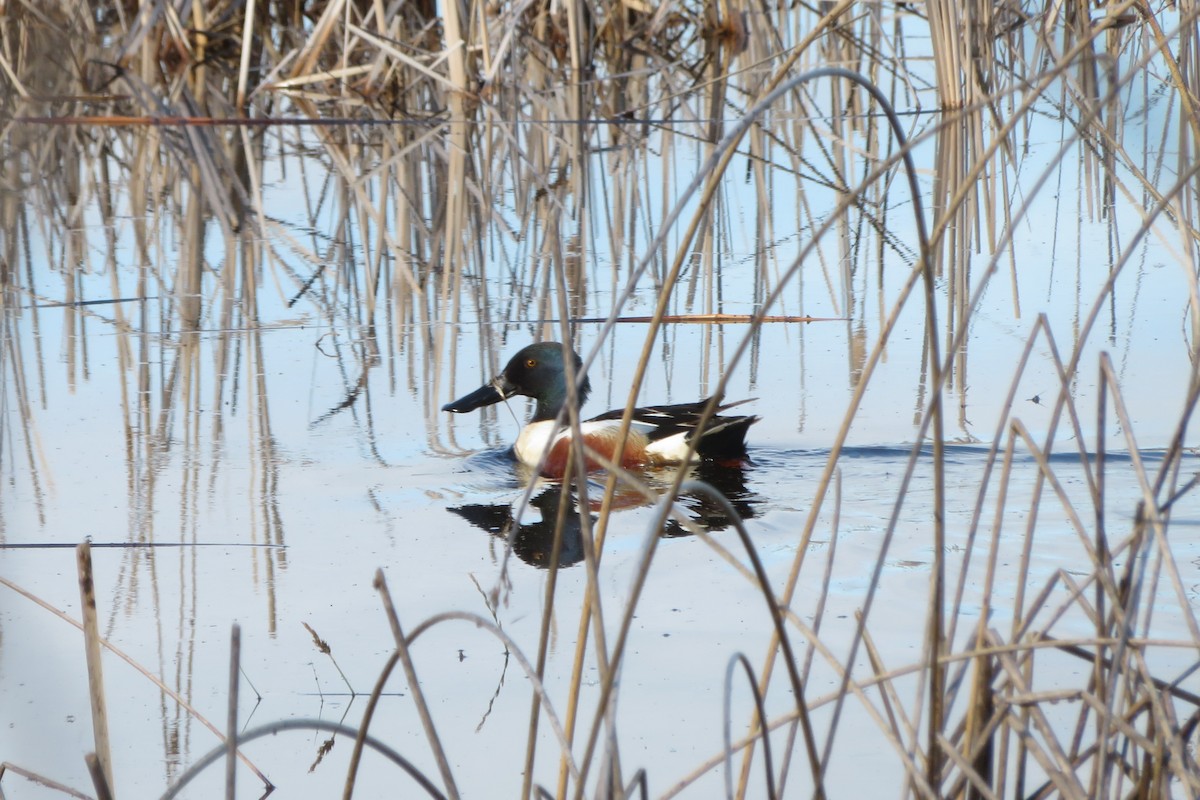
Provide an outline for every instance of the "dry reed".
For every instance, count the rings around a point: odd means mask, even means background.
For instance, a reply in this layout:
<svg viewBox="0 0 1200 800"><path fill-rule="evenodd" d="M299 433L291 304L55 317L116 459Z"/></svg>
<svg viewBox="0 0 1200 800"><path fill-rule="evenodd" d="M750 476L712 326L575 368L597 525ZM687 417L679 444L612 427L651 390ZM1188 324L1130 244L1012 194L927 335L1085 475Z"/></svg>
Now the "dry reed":
<svg viewBox="0 0 1200 800"><path fill-rule="evenodd" d="M694 531L763 596L773 634L760 661L731 654L724 700L729 709L738 665L754 696L744 731L670 787L669 798L724 764L727 795L751 796L758 763L766 796L839 794L829 762L846 740L841 714L851 704L875 724L911 797L1200 797L1197 697L1155 671L1160 650L1200 650L1200 634L1170 539L1172 507L1196 486L1182 475L1188 427L1199 393L1200 283L1196 278L1200 52L1193 1L1172 10L1130 0L1108 4L1096 19L1089 3L928 2L923 17L849 0L775 12L734 4L449 4L361 2L193 2L184 20L176 3L10 3L0 21L3 143L0 260L5 397L23 424L0 431L7 462L17 448L41 510L46 459L31 410L47 396L42 352L26 353L17 325L39 329L43 304L65 302L70 381L89 376L88 329L117 331L128 494L146 499L130 537L154 542L155 463L173 449L196 449L206 406L214 452L227 442L225 405L249 407L255 541L284 545L262 336L280 296L324 323L345 391L313 424L354 413L374 438L369 376L385 362L393 385L431 374L423 421L430 453L462 450L438 418L438 399L454 393L457 352L472 334L478 362L494 372L504 350L491 326L572 343L585 322L601 320L584 369L601 359L619 324L646 326L622 424L628 425L662 327L683 320L745 324L735 337L713 327L728 370L753 359L763 324L801 319L785 307L796 288L820 297L857 345L852 393L781 586L772 586L745 524L735 523L745 555L731 552L679 509L686 476L664 489L612 468L593 519L587 481L576 482L586 592L579 608L560 608L555 592L569 504L559 502L537 644L515 642L495 622L462 612L437 615L404 632L381 571L375 578L395 642L358 727L296 721L237 732L238 628L234 628L226 740L169 786L169 797L224 754L231 798L235 753L257 737L292 729L335 730L356 738L343 796L351 796L362 751L383 752L432 797L458 797L457 781L417 674L412 642L436 624L466 622L496 637L514 654L532 687L520 797L646 796L649 775L624 753L614 720L630 628L667 523ZM1063 349L1045 318L1035 319L988 446L974 507L953 551L946 538L945 457L950 399L968 380L967 331L1005 258L1017 317L1026 273L1012 246L1037 197L1069 158L1081 162L1080 215L1109 220L1110 275ZM850 636L834 639L824 611L835 550L814 579L810 544L830 513L835 542L843 449L899 321L914 301L925 321L913 444ZM1189 281L1190 388L1157 473L1142 459L1112 359L1084 360L1120 274L1146 237L1174 238ZM900 525L908 487L921 478L931 483L929 585L921 653L908 664L889 664L872 631L878 584ZM604 548L619 488L657 499L625 606L604 603ZM737 296L723 273L737 213L725 193L735 159L744 160L759 240L805 233L805 246L758 257L752 289ZM437 767L436 782L368 732L394 666L401 666ZM1174 111L1175 164L1163 146L1129 150L1123 125L1136 84L1153 76ZM1089 452L1085 414L1104 432L1114 415L1142 495L1122 531L1105 492L1113 444L1101 433ZM1055 501L1088 560L1039 577L1032 566L1043 505ZM132 255L107 237L108 306L85 294L89 247L78 234L91 213L110 231L131 216ZM1053 367L1052 421L1039 439L1011 410L1035 352ZM273 216L265 200L272 158L302 172L308 218L298 227ZM1070 132L1032 182L1020 183L1032 117L1054 108ZM96 731L95 787L118 785L103 743L98 631L84 614ZM572 672L565 698L545 689L552 619L574 620ZM860 272L898 262L910 267L865 339L869 300L857 290ZM178 511L191 537L206 477L189 461ZM1188 638L1156 639L1151 610L1167 597ZM1016 567L1001 562L1002 541L1016 511L1027 516ZM1097 409L1079 407L1072 392L1083 370L1096 370L1102 388ZM254 551L266 587L288 566L282 546ZM1014 464L1023 460L1036 477L1027 508L1013 507ZM1087 490L1083 503L1066 490L1060 452L1073 452ZM1088 660L1084 683L1056 682L1046 675L1064 658ZM803 579L821 581L813 620L792 608ZM1130 238L1112 217L1119 202L1141 209L1142 223ZM1057 628L1067 618L1087 619L1092 635L1067 641ZM647 317L628 313L631 297L652 287L655 308ZM814 697L810 677L823 669L837 689ZM791 220L771 212L773 198L795 196ZM215 336L216 367L200 358L202 336ZM506 556L488 604L503 598L509 564ZM926 35L929 65L907 60ZM586 666L599 674L598 691L583 691ZM997 608L1001 579L1020 587ZM712 413L729 374L712 382ZM889 191L902 165L908 192ZM931 194L924 195L917 169L931 173ZM561 422L578 432L578 405ZM54 264L53 289L37 263ZM967 617L972 593L983 610Z"/></svg>

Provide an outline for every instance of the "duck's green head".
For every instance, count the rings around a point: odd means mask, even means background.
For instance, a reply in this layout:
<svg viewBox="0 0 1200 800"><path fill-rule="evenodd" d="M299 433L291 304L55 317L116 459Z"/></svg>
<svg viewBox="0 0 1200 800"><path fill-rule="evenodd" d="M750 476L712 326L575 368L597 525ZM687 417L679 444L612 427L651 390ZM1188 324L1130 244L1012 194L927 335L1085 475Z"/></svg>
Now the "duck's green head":
<svg viewBox="0 0 1200 800"><path fill-rule="evenodd" d="M532 422L555 418L567 400L566 372L563 356L563 346L556 342L543 342L527 346L513 356L500 374L479 389L443 407L445 411L463 413L519 395L531 397L538 402ZM590 392L590 381L585 377L578 393L581 406ZM582 361L578 354L571 351L576 373L582 368Z"/></svg>

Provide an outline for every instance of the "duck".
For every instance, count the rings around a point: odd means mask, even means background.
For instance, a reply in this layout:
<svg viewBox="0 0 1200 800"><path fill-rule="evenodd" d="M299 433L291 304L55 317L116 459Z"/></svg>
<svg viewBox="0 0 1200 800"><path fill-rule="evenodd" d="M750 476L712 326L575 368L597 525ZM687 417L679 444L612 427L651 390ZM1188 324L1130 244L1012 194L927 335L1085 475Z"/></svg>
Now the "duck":
<svg viewBox="0 0 1200 800"><path fill-rule="evenodd" d="M442 406L445 412L465 413L518 396L531 397L536 403L532 418L521 430L511 451L519 463L539 469L543 477L558 478L565 473L573 432L556 421L568 398L564 352L573 356L576 375L583 369L580 355L557 342L539 342L522 348L508 362L501 373L478 389ZM696 460L741 461L747 456L745 439L748 428L760 419L754 415L713 415L701 429L701 418L711 397L696 402L635 408L619 466L630 469L675 465ZM579 429L584 440L586 469L591 473L611 464L621 442L620 431L624 409L615 409L582 422ZM585 375L575 392L581 407L591 392L590 381ZM715 412L721 412L750 400L716 406Z"/></svg>

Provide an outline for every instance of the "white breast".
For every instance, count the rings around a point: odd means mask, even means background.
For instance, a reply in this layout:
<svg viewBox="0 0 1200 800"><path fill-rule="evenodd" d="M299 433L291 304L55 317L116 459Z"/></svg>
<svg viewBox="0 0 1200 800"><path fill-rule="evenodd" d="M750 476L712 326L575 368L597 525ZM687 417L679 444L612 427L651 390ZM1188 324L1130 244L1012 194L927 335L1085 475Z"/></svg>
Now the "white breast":
<svg viewBox="0 0 1200 800"><path fill-rule="evenodd" d="M528 424L521 431L514 445L514 453L520 462L530 465L537 465L548 448L552 440L564 435L561 431L555 436L555 423L552 419Z"/></svg>

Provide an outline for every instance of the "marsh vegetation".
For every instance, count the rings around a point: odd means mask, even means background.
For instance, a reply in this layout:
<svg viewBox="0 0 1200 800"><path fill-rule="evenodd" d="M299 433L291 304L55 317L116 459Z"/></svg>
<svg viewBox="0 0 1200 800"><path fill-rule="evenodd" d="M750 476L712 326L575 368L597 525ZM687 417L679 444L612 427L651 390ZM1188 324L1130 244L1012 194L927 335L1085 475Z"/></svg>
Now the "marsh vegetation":
<svg viewBox="0 0 1200 800"><path fill-rule="evenodd" d="M141 0L0 1L0 375L0 792L124 797L281 789L286 796L657 797L1199 797L1200 541L1193 413L1200 388L1200 8L1194 0L744 3ZM581 353L595 392L590 411L704 397L755 398L748 463L536 481L504 454L527 410L518 402L459 420L439 411L529 342L567 341Z"/></svg>

